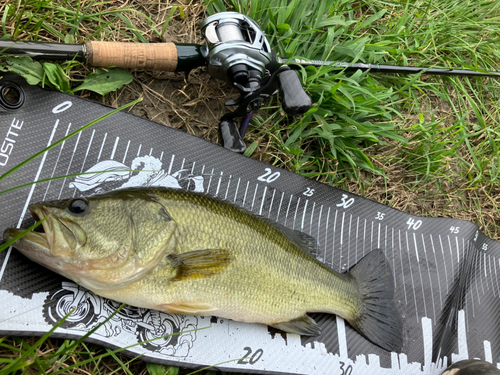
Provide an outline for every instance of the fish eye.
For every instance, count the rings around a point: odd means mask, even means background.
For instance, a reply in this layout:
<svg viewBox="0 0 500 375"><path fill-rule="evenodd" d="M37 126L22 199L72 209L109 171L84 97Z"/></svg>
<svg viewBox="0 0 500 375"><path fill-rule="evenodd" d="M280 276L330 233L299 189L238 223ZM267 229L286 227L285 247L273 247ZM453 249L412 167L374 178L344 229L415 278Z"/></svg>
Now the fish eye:
<svg viewBox="0 0 500 375"><path fill-rule="evenodd" d="M85 213L88 209L89 205L87 200L80 198L79 198L71 200L68 204L68 208L70 212L77 215L81 215Z"/></svg>

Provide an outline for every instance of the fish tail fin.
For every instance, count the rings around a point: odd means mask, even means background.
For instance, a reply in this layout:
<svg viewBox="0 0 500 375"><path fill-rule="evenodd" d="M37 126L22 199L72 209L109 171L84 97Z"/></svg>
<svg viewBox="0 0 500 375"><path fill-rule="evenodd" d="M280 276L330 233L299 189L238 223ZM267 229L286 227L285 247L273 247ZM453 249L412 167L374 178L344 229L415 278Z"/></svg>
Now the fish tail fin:
<svg viewBox="0 0 500 375"><path fill-rule="evenodd" d="M360 260L355 266L351 268L349 273L355 278L359 288L360 294L360 302L358 306L357 313L353 319L348 320L352 327L354 328L369 340L381 347L390 351L400 351L403 343L403 323L394 300L394 288L393 275L388 261L384 253L381 249L375 249Z"/></svg>

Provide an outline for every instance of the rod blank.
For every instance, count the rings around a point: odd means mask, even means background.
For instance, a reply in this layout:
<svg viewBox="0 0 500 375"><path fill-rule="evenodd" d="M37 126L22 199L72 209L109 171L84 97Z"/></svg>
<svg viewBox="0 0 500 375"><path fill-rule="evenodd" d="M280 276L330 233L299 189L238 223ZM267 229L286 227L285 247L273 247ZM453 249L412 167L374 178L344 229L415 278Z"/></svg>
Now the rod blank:
<svg viewBox="0 0 500 375"><path fill-rule="evenodd" d="M35 60L44 60L67 61L74 60L81 62L86 62L86 56L85 45L81 44L66 44L56 43L34 42L0 41L0 55L21 56L28 56Z"/></svg>
<svg viewBox="0 0 500 375"><path fill-rule="evenodd" d="M466 76L497 77L500 77L500 72L480 72L471 70L459 69L450 69L421 67L411 67L387 65L356 63L310 60L305 60L293 59L289 60L285 59L279 59L279 64L284 64L288 62L293 62L305 66L313 66L317 67L334 65L347 71L354 71L358 70L367 71L369 70L373 72L386 73L413 74L422 73L422 74L439 75Z"/></svg>

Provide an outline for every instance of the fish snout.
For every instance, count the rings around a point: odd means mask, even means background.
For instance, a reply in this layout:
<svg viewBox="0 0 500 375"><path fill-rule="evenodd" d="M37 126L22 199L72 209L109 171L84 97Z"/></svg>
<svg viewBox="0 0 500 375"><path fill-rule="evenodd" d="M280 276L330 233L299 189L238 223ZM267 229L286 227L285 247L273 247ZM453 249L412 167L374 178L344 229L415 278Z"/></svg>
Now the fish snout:
<svg viewBox="0 0 500 375"><path fill-rule="evenodd" d="M14 228L7 228L3 233L3 240L6 242L14 238L14 237L22 232L22 230Z"/></svg>

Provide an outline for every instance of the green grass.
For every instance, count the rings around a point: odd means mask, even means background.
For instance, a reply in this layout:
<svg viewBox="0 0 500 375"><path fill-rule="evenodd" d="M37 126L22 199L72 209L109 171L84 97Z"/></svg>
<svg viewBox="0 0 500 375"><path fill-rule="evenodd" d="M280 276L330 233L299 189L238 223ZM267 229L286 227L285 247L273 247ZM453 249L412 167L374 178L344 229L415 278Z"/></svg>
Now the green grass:
<svg viewBox="0 0 500 375"><path fill-rule="evenodd" d="M351 75L331 68L310 69L307 73L305 87L318 105L301 119L295 121L283 130L278 126L272 129L280 141L275 145L279 151L295 150L296 156L288 166L293 170L311 177L325 175L324 181L335 183L345 176L350 179L359 179L358 170L363 169L376 170L363 151L369 144L386 142L390 139L401 141L399 130L407 131L408 127L402 126L409 113L419 113L418 126L434 130L424 132L425 141L434 145L431 150L406 148L404 140L400 145L409 152L401 156L413 166L412 156L417 154L418 172L439 172L448 156L465 145L469 154L460 160L465 168L470 169L470 183L492 182L488 171L491 167L490 155L496 155L499 140L489 135L497 132L499 121L498 79L456 78L446 77L386 76L356 73ZM321 5L311 2L292 2L290 7L284 9L280 1L253 1L249 14L264 26L282 55L343 61L441 67L462 67L480 70L499 70L500 53L498 49L499 29L496 23L500 14L499 2L442 1L396 2L372 1L368 2L322 1ZM430 105L431 97L451 106L450 116L434 118L432 111L422 114ZM475 142L482 136L488 136L489 143ZM283 25L289 25L289 29L283 32ZM448 139L446 132L455 133ZM293 18L296 13L305 15ZM325 159L334 163L325 163Z"/></svg>
<svg viewBox="0 0 500 375"><path fill-rule="evenodd" d="M309 112L298 118L287 117L282 111L277 98L270 99L254 118L247 139L249 146L248 155L330 184L343 187L414 214L466 218L477 223L490 237L497 238L499 210L498 187L500 176L500 80L491 78L467 78L347 73L338 67L302 68L299 75L314 104ZM207 14L228 9L248 14L265 30L273 48L281 56L398 65L425 66L493 71L500 69L500 0L431 0L401 1L363 0L358 1L336 0L308 1L298 0L207 1ZM97 39L142 42L156 40L178 29L192 41L197 38L185 30L195 30L200 19L195 19L198 2L128 2L126 6L110 2L83 0L7 0L0 8L0 37L27 40L74 42ZM47 335L40 339L4 338L0 340L0 350L11 354L0 361L0 375L13 365L21 373L39 373L59 371L65 366L83 367L92 373L149 373L188 374L189 370L145 365L138 359L130 360L107 349L70 340L52 341ZM30 67L29 74L44 85L79 94L87 92L76 90L94 71L74 61L60 65L48 64ZM11 70L14 65L7 62L2 67ZM27 71L24 65L17 70Z"/></svg>

